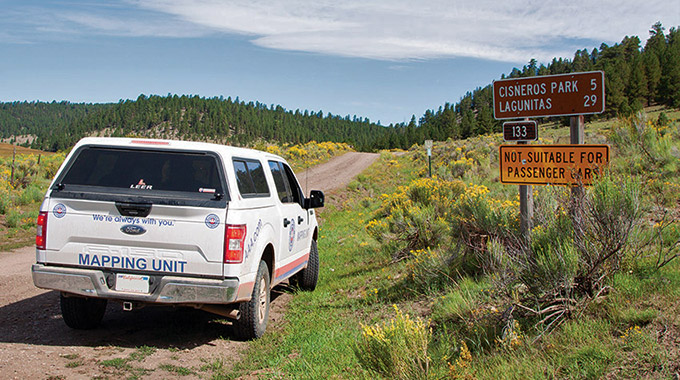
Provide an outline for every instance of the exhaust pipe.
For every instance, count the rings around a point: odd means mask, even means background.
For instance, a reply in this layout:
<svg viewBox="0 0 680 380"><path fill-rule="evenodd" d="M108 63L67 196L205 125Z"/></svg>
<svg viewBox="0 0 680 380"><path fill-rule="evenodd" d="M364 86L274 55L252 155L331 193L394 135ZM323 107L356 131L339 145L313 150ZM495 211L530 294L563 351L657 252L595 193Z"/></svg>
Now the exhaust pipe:
<svg viewBox="0 0 680 380"><path fill-rule="evenodd" d="M240 319L240 314L239 310L232 307L227 306L215 305L203 305L197 307L197 308L205 311L222 316L234 321Z"/></svg>
<svg viewBox="0 0 680 380"><path fill-rule="evenodd" d="M123 310L126 311L132 311L133 307L133 303L128 301L124 301L126 302L123 302Z"/></svg>

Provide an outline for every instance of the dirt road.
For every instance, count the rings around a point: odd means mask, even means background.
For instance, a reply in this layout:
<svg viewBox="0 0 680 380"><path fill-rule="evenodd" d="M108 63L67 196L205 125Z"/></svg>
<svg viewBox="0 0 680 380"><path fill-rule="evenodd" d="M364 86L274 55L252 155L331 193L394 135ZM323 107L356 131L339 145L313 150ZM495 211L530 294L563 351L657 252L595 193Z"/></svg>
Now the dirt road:
<svg viewBox="0 0 680 380"><path fill-rule="evenodd" d="M305 194L309 196L309 190L320 190L327 192L344 187L356 176L371 165L380 155L376 153L370 153L350 152L341 156L335 157L326 163L296 174Z"/></svg>
<svg viewBox="0 0 680 380"><path fill-rule="evenodd" d="M0 253L0 379L76 379L136 377L152 379L183 378L210 378L214 366L231 367L249 343L233 341L230 323L221 318L198 310L151 307L125 312L119 304L110 302L101 328L87 331L72 330L64 324L61 317L58 292L34 288L29 267L35 262L35 249L31 246L14 251ZM352 153L343 155L300 174L299 179L302 185L328 192L343 187L378 158L378 154ZM285 286L279 286L271 293L273 298L269 329L275 329L284 323L286 305L292 296Z"/></svg>

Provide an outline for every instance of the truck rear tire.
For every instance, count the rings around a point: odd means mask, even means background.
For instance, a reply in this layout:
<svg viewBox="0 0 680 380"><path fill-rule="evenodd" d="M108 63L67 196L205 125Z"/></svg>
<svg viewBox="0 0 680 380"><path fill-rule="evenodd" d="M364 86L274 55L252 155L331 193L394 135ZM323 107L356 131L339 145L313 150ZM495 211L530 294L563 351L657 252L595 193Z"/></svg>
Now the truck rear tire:
<svg viewBox="0 0 680 380"><path fill-rule="evenodd" d="M258 270L253 288L251 300L239 304L239 318L233 325L236 337L243 340L250 340L259 338L264 334L267 324L270 305L270 281L269 268L265 262L261 261L259 265Z"/></svg>
<svg viewBox="0 0 680 380"><path fill-rule="evenodd" d="M61 310L63 319L67 326L74 329L91 329L98 326L103 318L106 310L107 300L94 298L72 297L66 296L62 293L60 297Z"/></svg>
<svg viewBox="0 0 680 380"><path fill-rule="evenodd" d="M296 286L300 289L306 291L313 291L316 287L318 281L319 269L319 257L317 244L316 240L312 240L310 248L310 252L307 267L290 278L291 285Z"/></svg>

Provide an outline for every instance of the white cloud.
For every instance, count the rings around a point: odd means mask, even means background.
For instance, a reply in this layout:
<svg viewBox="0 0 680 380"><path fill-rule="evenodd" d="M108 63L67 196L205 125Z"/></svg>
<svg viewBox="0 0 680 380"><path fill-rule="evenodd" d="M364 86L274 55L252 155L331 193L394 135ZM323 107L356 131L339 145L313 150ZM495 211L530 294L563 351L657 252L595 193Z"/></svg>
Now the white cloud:
<svg viewBox="0 0 680 380"><path fill-rule="evenodd" d="M182 18L193 23L222 31L256 35L267 35L305 33L311 34L321 31L342 31L356 26L354 21L342 19L335 19L332 10L332 3L326 5L321 1L308 4L298 2L291 4L273 4L266 1L256 0L227 2L216 0L169 1L165 0L141 0L133 2L141 7L171 14Z"/></svg>
<svg viewBox="0 0 680 380"><path fill-rule="evenodd" d="M104 15L100 15L84 12L63 12L58 15L62 22L73 23L91 30L96 30L111 35L126 36L174 37L178 38L203 36L209 33L209 29L184 22L168 22L167 20L157 19L117 18Z"/></svg>
<svg viewBox="0 0 680 380"><path fill-rule="evenodd" d="M237 34L246 36L256 45L268 48L385 60L398 60L464 57L523 63L533 57L544 63L556 56L571 57L576 49L599 47L600 42L617 43L626 35L638 35L644 42L653 23L660 21L668 28L680 24L680 1L651 0L641 3L636 0L521 0L434 0L423 2L408 0L167 0L123 0L112 6L84 4L55 12L56 27L74 26L99 33L129 36L194 37L212 34Z"/></svg>
<svg viewBox="0 0 680 380"><path fill-rule="evenodd" d="M179 38L184 37L198 37L216 33L213 28L204 27L200 25L166 13L141 9L137 7L130 8L130 4L73 2L66 6L62 4L40 7L32 5L13 5L0 14L0 36L5 35L1 43L31 43L39 41L69 40L81 36L98 35L129 36L138 37L142 36Z"/></svg>
<svg viewBox="0 0 680 380"><path fill-rule="evenodd" d="M502 61L525 62L529 56L545 61L555 56L570 56L576 49L593 47L601 42L618 42L626 35L637 35L644 41L652 24L660 19L669 27L680 21L680 3L675 1L655 0L642 4L638 1L622 0L593 1L589 0L531 0L517 1L475 0L456 1L436 0L425 3L402 0L356 0L334 1L310 0L275 1L249 0L224 1L214 0L138 0L134 3L145 9L167 13L198 25L220 31L254 36L251 42L268 48L314 52L328 54L391 60L448 57L470 57Z"/></svg>

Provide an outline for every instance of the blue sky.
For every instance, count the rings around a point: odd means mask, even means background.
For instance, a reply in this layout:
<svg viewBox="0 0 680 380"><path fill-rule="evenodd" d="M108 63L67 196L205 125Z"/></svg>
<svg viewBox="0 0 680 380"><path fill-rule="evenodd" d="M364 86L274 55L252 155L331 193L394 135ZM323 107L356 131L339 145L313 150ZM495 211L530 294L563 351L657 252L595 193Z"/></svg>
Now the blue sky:
<svg viewBox="0 0 680 380"><path fill-rule="evenodd" d="M680 2L671 0L631 1L552 0L496 1L323 0L262 1L258 0L130 0L0 1L0 101L28 101L116 102L120 99L135 99L140 94L193 94L206 97L221 96L284 106L288 109L311 110L366 117L384 124L406 122L415 114L418 119L426 109L435 109L447 102L456 103L465 92L486 84L533 58L545 64L555 57L571 58L577 49L598 47L603 42L613 45L627 35L637 35L645 42L651 25L660 20L666 28L680 25Z"/></svg>

